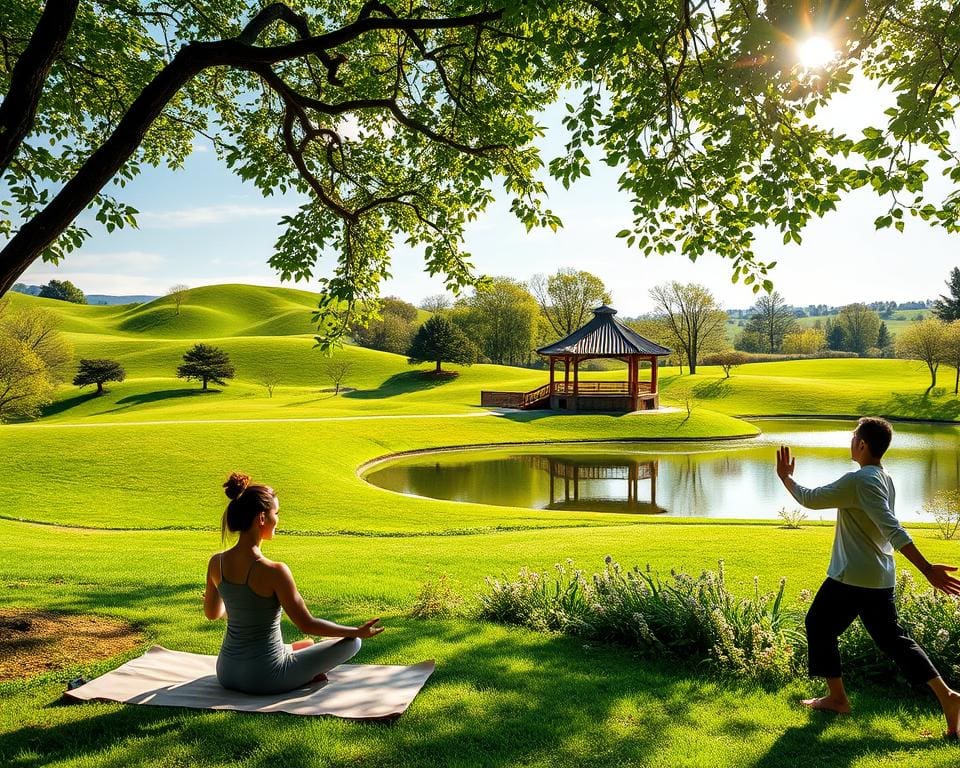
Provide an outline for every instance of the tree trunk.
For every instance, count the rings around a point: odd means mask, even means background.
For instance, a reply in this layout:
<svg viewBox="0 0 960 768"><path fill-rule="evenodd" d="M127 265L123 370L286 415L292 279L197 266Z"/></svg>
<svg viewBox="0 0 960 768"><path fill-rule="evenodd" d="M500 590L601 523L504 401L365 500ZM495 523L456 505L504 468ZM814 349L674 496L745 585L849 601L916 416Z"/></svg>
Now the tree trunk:
<svg viewBox="0 0 960 768"><path fill-rule="evenodd" d="M203 377L202 382L202 389L203 391L207 391L208 385L208 381L207 377Z"/></svg>
<svg viewBox="0 0 960 768"><path fill-rule="evenodd" d="M927 391L928 393L936 386L937 374L938 365L932 365L928 363L928 367L930 371L931 377L931 384Z"/></svg>
<svg viewBox="0 0 960 768"><path fill-rule="evenodd" d="M97 384L97 395L102 395L104 390L103 387L103 383L101 382L96 382Z"/></svg>
<svg viewBox="0 0 960 768"><path fill-rule="evenodd" d="M33 126L39 101L51 67L62 51L75 18L79 0L61 0L47 3L25 50L16 63L11 74L9 89L0 107L0 172L6 170Z"/></svg>
<svg viewBox="0 0 960 768"><path fill-rule="evenodd" d="M441 370L441 360L437 360L436 363L436 367L435 372L440 374Z"/></svg>
<svg viewBox="0 0 960 768"><path fill-rule="evenodd" d="M955 387L954 394L957 395L960 390L960 362L958 362L956 372Z"/></svg>

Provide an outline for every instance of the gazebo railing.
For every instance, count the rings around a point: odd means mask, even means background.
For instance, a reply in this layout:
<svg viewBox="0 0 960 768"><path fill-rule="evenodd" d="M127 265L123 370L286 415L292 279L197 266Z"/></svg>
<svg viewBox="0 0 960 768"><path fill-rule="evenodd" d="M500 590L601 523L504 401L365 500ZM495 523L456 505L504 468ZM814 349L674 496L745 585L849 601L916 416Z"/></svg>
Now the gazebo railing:
<svg viewBox="0 0 960 768"><path fill-rule="evenodd" d="M620 381L578 381L577 390L579 395L600 394L630 394L630 387L628 382ZM553 394L566 395L574 395L574 382L555 381L553 385ZM650 382L638 382L637 387L638 393L652 393L652 387Z"/></svg>
<svg viewBox="0 0 960 768"><path fill-rule="evenodd" d="M522 394L520 407L525 408L539 400L549 397L550 393L550 384L548 383L538 388Z"/></svg>

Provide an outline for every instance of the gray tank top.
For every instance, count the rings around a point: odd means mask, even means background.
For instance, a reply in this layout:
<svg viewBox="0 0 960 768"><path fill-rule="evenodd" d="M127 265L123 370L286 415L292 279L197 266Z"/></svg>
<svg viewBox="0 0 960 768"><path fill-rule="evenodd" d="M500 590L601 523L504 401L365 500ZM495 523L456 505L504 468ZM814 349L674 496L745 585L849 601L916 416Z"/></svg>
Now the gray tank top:
<svg viewBox="0 0 960 768"><path fill-rule="evenodd" d="M217 661L217 678L224 687L247 692L261 692L267 682L282 677L288 662L289 652L283 642L280 629L281 607L277 596L264 597L255 593L248 584L250 573L258 560L253 561L242 584L230 582L223 577L222 553L220 559L221 580L218 589L225 606L227 617L227 628Z"/></svg>

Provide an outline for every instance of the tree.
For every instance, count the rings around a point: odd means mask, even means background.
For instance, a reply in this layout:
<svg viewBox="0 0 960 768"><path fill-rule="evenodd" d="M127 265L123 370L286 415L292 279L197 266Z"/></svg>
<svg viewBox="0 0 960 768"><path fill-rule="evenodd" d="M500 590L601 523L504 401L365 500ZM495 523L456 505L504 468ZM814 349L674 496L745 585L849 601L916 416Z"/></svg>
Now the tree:
<svg viewBox="0 0 960 768"><path fill-rule="evenodd" d="M394 297L386 297L381 304L381 315L362 324L356 325L351 332L354 343L360 346L396 354L405 354L409 346L416 328L415 322L418 316L417 309L411 304Z"/></svg>
<svg viewBox="0 0 960 768"><path fill-rule="evenodd" d="M888 353L889 349L893 346L894 340L890 333L885 321L881 321L876 342L876 346L883 352L885 356L889 356Z"/></svg>
<svg viewBox="0 0 960 768"><path fill-rule="evenodd" d="M701 354L721 349L726 344L725 333L726 314L721 308L710 291L702 285L692 283L683 285L675 281L654 287L649 293L654 302L656 314L669 329L674 343L681 348L687 360L690 374L695 374L697 362Z"/></svg>
<svg viewBox="0 0 960 768"><path fill-rule="evenodd" d="M119 362L108 359L81 359L79 363L79 369L73 380L73 384L80 387L96 384L98 396L104 393L104 383L111 381L121 382L125 380L125 370Z"/></svg>
<svg viewBox="0 0 960 768"><path fill-rule="evenodd" d="M323 372L326 377L331 380L335 387L334 396L338 395L340 391L342 383L352 368L352 362L341 357L326 358L323 364Z"/></svg>
<svg viewBox="0 0 960 768"><path fill-rule="evenodd" d="M189 292L189 286L182 284L176 284L168 290L167 294L173 301L175 306L176 316L180 315L181 306L185 300Z"/></svg>
<svg viewBox="0 0 960 768"><path fill-rule="evenodd" d="M538 324L538 309L536 301L523 284L510 278L498 277L478 286L472 295L460 300L450 315L451 319L481 353L493 363L511 365L521 364L528 361L535 343Z"/></svg>
<svg viewBox="0 0 960 768"><path fill-rule="evenodd" d="M600 278L588 272L565 268L558 271L548 277L541 274L535 275L529 283L530 290L535 298L542 314L558 339L564 338L583 326L592 316L592 310L611 301L611 297Z"/></svg>
<svg viewBox="0 0 960 768"><path fill-rule="evenodd" d="M937 370L944 357L944 323L937 318L930 318L910 324L898 333L896 344L898 357L919 360L927 365L931 377L931 382L927 392L933 389L936 385Z"/></svg>
<svg viewBox="0 0 960 768"><path fill-rule="evenodd" d="M842 328L846 350L863 356L869 348L876 346L881 321L878 314L861 303L853 303L842 308L837 319L837 324Z"/></svg>
<svg viewBox="0 0 960 768"><path fill-rule="evenodd" d="M243 0L192 0L188 3L14 2L3 3L4 56L0 76L0 176L12 206L0 213L0 295L38 258L56 262L83 242L88 232L73 222L85 208L109 231L135 223L137 211L106 191L112 179L120 186L145 165L182 166L196 136L210 135L225 162L266 194L290 190L310 197L297 212L286 218L271 263L284 278L311 278L319 254L335 248L340 256L317 312L321 343L334 343L371 306L396 236L423 250L427 268L455 291L474 282L468 255L460 249L465 229L492 201L491 179L502 180L511 208L525 226L558 227L559 219L543 207L542 159L530 142L540 131L535 117L562 94L573 94L564 122L568 135L561 155L546 163L551 175L566 186L589 173L592 146L607 164L624 169L618 184L631 201L633 221L617 234L644 253L681 251L692 259L709 252L733 259L735 279L770 291L769 267L754 257L755 230L773 223L788 241L798 242L809 219L831 212L842 195L862 186L884 195L907 188L873 225L903 228L904 210L951 230L960 216L953 188L934 199L925 190L929 173L915 151L920 144L941 155L946 178L960 178L960 156L950 146L949 122L958 88L942 32L956 26L951 3L867 4L840 16L829 3L801 12L792 4L590 2L551 0L484 4L436 0L394 7L390 2L327 3L304 14L285 4ZM817 124L818 110L848 86L854 70L892 90L886 124L853 127L854 140ZM801 13L804 24L830 26L841 51L836 61L814 72L797 66L791 45ZM342 125L358 125L357 137L342 135Z"/></svg>
<svg viewBox="0 0 960 768"><path fill-rule="evenodd" d="M702 360L703 365L717 365L721 367L724 372L726 378L730 378L732 369L748 362L750 358L743 352L732 349L722 351L705 356Z"/></svg>
<svg viewBox="0 0 960 768"><path fill-rule="evenodd" d="M452 305L450 298L444 294L435 294L424 298L420 303L419 308L432 314L435 314L449 309Z"/></svg>
<svg viewBox="0 0 960 768"><path fill-rule="evenodd" d="M781 351L786 354L796 354L813 355L826 348L827 342L823 330L818 328L807 328L798 330L791 332L784 336Z"/></svg>
<svg viewBox="0 0 960 768"><path fill-rule="evenodd" d="M407 353L410 364L420 364L424 362L436 362L435 374L441 373L441 362L447 362L465 365L470 365L476 360L477 352L470 340L445 315L435 315L425 322L417 332Z"/></svg>
<svg viewBox="0 0 960 768"><path fill-rule="evenodd" d="M209 380L221 386L225 385L225 380L234 377L235 369L230 362L228 354L222 349L201 343L197 343L183 355L184 363L177 368L177 377L189 380L202 380L202 389L206 392Z"/></svg>
<svg viewBox="0 0 960 768"><path fill-rule="evenodd" d="M54 384L47 375L47 370L39 356L22 343L11 337L0 333L0 422L23 418L32 418L37 415L42 407L51 401L54 388Z"/></svg>
<svg viewBox="0 0 960 768"><path fill-rule="evenodd" d="M746 327L760 335L764 340L764 351L775 353L780 351L785 336L798 326L793 310L787 305L779 292L774 291L769 294L761 295L757 300L753 308L751 317Z"/></svg>
<svg viewBox="0 0 960 768"><path fill-rule="evenodd" d="M56 280L52 280L47 284L42 286L39 296L42 298L48 298L80 304L87 304L86 298L83 292L68 280L62 281Z"/></svg>
<svg viewBox="0 0 960 768"><path fill-rule="evenodd" d="M13 309L8 300L0 299L0 422L12 419L31 418L37 415L42 407L51 401L56 385L61 379L72 357L70 346L57 330L56 316L49 312L29 307Z"/></svg>
<svg viewBox="0 0 960 768"><path fill-rule="evenodd" d="M841 324L834 319L828 318L824 325L824 332L827 342L828 348L833 351L843 351L846 347L846 342L844 330Z"/></svg>
<svg viewBox="0 0 960 768"><path fill-rule="evenodd" d="M943 363L954 368L956 373L954 395L960 394L960 320L955 320L943 326L942 333L942 350L941 354Z"/></svg>
<svg viewBox="0 0 960 768"><path fill-rule="evenodd" d="M766 340L762 334L755 330L746 327L735 338L734 346L736 350L748 353L761 353L766 347Z"/></svg>
<svg viewBox="0 0 960 768"><path fill-rule="evenodd" d="M19 309L7 308L5 312L1 309L6 302L0 301L0 335L5 335L18 341L39 358L45 370L44 375L54 384L64 381L72 368L73 352L71 346L59 331L59 321L56 315L46 310L27 307Z"/></svg>
<svg viewBox="0 0 960 768"><path fill-rule="evenodd" d="M281 382L281 376L280 371L276 366L268 365L262 368L257 378L257 382L267 390L268 397L272 398L274 390Z"/></svg>
<svg viewBox="0 0 960 768"><path fill-rule="evenodd" d="M960 320L960 268L955 267L950 271L950 276L946 283L950 295L941 294L939 298L933 304L933 313L937 318L946 322Z"/></svg>

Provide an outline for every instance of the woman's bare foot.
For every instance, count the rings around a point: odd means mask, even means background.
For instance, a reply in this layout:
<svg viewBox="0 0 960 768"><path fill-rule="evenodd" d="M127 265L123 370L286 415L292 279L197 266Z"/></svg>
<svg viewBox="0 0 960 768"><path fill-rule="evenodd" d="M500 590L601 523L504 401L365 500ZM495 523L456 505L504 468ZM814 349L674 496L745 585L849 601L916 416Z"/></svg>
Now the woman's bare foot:
<svg viewBox="0 0 960 768"><path fill-rule="evenodd" d="M324 673L320 673L310 680L311 683L327 682L329 677Z"/></svg>
<svg viewBox="0 0 960 768"><path fill-rule="evenodd" d="M955 739L960 738L960 693L952 690L941 703L943 707L944 713L947 723L947 731L945 735L949 739Z"/></svg>
<svg viewBox="0 0 960 768"><path fill-rule="evenodd" d="M851 710L849 700L839 700L829 696L802 700L801 704L811 709L817 710L832 711L841 714L850 714Z"/></svg>

